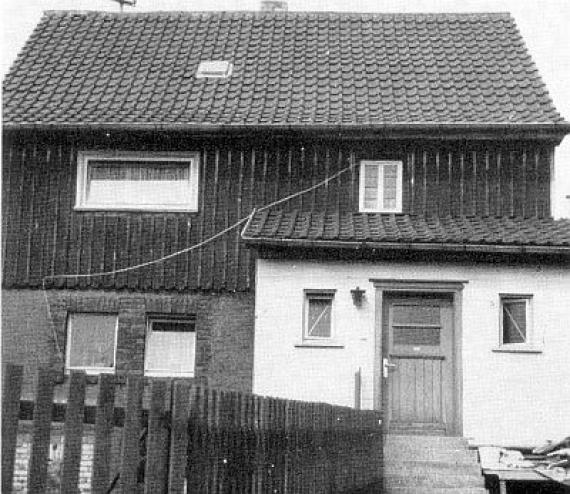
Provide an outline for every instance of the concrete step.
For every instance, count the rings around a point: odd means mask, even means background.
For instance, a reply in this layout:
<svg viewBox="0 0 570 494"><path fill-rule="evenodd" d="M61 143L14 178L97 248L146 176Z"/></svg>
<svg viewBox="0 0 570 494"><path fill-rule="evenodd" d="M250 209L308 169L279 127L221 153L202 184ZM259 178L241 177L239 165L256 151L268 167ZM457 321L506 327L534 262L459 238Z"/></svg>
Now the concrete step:
<svg viewBox="0 0 570 494"><path fill-rule="evenodd" d="M401 448L388 447L384 446L384 453L385 463L401 463L407 461L441 462L458 464L474 464L478 463L478 455L475 450L459 449L435 449L431 450L427 449Z"/></svg>
<svg viewBox="0 0 570 494"><path fill-rule="evenodd" d="M383 451L386 462L392 461L396 462L407 461L433 461L453 463L478 463L478 455L476 450L471 450L464 448L416 448L412 446L391 446L385 445Z"/></svg>
<svg viewBox="0 0 570 494"><path fill-rule="evenodd" d="M459 449L468 447L468 443L466 439L461 437L451 436L425 435L386 434L384 437L384 444L388 447L411 447L417 449L425 449L446 448Z"/></svg>
<svg viewBox="0 0 570 494"><path fill-rule="evenodd" d="M441 488L457 488L484 487L484 478L481 476L466 475L458 474L433 472L429 475L393 475L384 473L384 487L416 487L422 493L424 488L434 487Z"/></svg>
<svg viewBox="0 0 570 494"><path fill-rule="evenodd" d="M417 487L384 487L381 494L489 494L488 490L482 487L442 488L426 488L418 491Z"/></svg>
<svg viewBox="0 0 570 494"><path fill-rule="evenodd" d="M404 476L409 475L423 475L427 477L436 472L442 474L454 474L469 475L482 478L482 472L479 464L474 462L458 463L454 463L438 461L404 461L398 462L386 460L384 464L384 473L387 475L400 475Z"/></svg>

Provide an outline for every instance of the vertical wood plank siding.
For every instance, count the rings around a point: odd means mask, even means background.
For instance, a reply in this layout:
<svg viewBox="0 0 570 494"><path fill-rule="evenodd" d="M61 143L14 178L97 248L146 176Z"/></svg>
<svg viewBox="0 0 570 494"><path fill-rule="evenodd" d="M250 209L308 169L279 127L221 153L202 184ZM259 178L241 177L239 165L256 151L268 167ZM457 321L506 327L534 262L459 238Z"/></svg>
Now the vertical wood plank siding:
<svg viewBox="0 0 570 494"><path fill-rule="evenodd" d="M539 141L516 142L350 141L285 139L209 140L182 134L95 135L7 133L3 145L4 217L3 227L4 287L40 287L45 275L95 272L121 268L158 258L197 243L232 224L258 207L310 186L362 159L398 159L404 161L403 212L419 215L473 215L545 217L550 214L550 155L554 144ZM74 210L78 149L200 151L199 211L195 213L82 212ZM98 278L57 280L51 284L60 287L153 290L213 290L242 291L251 289L253 282L252 254L239 243L239 228L199 250L137 271ZM358 169L354 169L316 190L277 207L284 210L358 211Z"/></svg>

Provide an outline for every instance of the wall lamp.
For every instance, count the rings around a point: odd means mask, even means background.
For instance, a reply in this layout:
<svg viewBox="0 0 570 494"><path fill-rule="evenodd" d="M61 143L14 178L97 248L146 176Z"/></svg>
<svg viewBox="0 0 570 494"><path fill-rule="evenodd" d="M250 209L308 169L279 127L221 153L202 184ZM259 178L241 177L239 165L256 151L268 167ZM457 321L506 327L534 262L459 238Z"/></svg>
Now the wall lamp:
<svg viewBox="0 0 570 494"><path fill-rule="evenodd" d="M365 290L361 289L357 286L355 289L351 289L351 293L354 305L358 307L360 307L362 304L364 298L365 292Z"/></svg>

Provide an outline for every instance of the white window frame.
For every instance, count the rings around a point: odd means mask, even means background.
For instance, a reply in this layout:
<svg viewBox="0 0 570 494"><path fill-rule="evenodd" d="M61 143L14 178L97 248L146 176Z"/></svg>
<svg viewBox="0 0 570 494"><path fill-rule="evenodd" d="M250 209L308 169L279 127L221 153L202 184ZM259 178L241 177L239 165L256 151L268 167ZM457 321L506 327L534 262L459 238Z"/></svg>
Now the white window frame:
<svg viewBox="0 0 570 494"><path fill-rule="evenodd" d="M535 344L534 337L533 304L532 305L533 295L531 294L519 294L501 293L499 296L499 348L512 348L531 347ZM524 342L514 343L506 343L503 341L504 335L503 308L504 302L525 302L526 333Z"/></svg>
<svg viewBox="0 0 570 494"><path fill-rule="evenodd" d="M197 334L196 329L196 321L194 317L186 316L150 315L147 319L144 358L144 375L150 377L172 377L191 378L195 377L196 365ZM187 372L170 372L166 373L147 369L149 341L152 331L152 324L156 322L172 322L177 321L185 323L193 323L194 329L192 332L194 336L194 358L192 371Z"/></svg>
<svg viewBox="0 0 570 494"><path fill-rule="evenodd" d="M393 213L402 213L403 173L403 162L394 160L375 161L369 160L364 160L360 162L359 179L359 212L366 212ZM386 165L397 165L396 207L392 209L382 207L384 190L383 185L383 176L384 178L383 167ZM364 172L365 166L374 165L379 167L377 190L378 190L378 201L375 208L365 208L365 187Z"/></svg>
<svg viewBox="0 0 570 494"><path fill-rule="evenodd" d="M335 296L336 290L332 289L306 289L304 293L303 320L303 341L316 342L324 342L333 341L335 337L335 312L334 308L335 304ZM313 336L309 335L309 310L310 300L331 300L331 314L330 321L331 319L330 336Z"/></svg>
<svg viewBox="0 0 570 494"><path fill-rule="evenodd" d="M174 152L167 152L95 151L79 151L77 158L77 184L75 209L80 210L146 211L185 212L198 212L199 178L199 153L195 152L188 153ZM88 203L87 196L88 165L91 160L102 161L120 160L127 162L147 161L164 162L187 162L190 170L189 177L189 199L188 203L178 206L170 204L150 204L142 205L106 204Z"/></svg>
<svg viewBox="0 0 570 494"><path fill-rule="evenodd" d="M79 370L85 371L88 375L89 374L115 373L116 368L118 332L118 314L99 312L74 312L68 314L66 322L66 352L65 369L68 374L72 371ZM72 325L71 323L73 316L82 315L97 315L115 317L115 324L113 362L113 367L107 367L73 366L70 365L72 349L72 337L71 339Z"/></svg>

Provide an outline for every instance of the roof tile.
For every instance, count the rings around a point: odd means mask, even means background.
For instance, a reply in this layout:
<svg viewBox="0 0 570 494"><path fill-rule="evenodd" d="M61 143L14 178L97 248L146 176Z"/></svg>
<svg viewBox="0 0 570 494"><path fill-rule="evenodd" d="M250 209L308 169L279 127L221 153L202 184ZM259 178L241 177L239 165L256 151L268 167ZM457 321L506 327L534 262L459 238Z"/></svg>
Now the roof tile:
<svg viewBox="0 0 570 494"><path fill-rule="evenodd" d="M402 214L358 213L336 213L311 212L295 210L291 212L276 211L257 213L245 228L242 235L248 242L261 244L285 241L302 242L318 246L324 242L397 244L452 245L473 246L551 247L556 247L570 254L570 220L561 220L530 218L484 217L417 216Z"/></svg>
<svg viewBox="0 0 570 494"><path fill-rule="evenodd" d="M46 12L4 81L4 126L27 125L141 124L194 126L201 125L292 125L488 124L563 123L509 14L356 14L321 12L264 13L260 12L154 13ZM195 79L196 66L204 59L227 59L235 65L230 79Z"/></svg>

